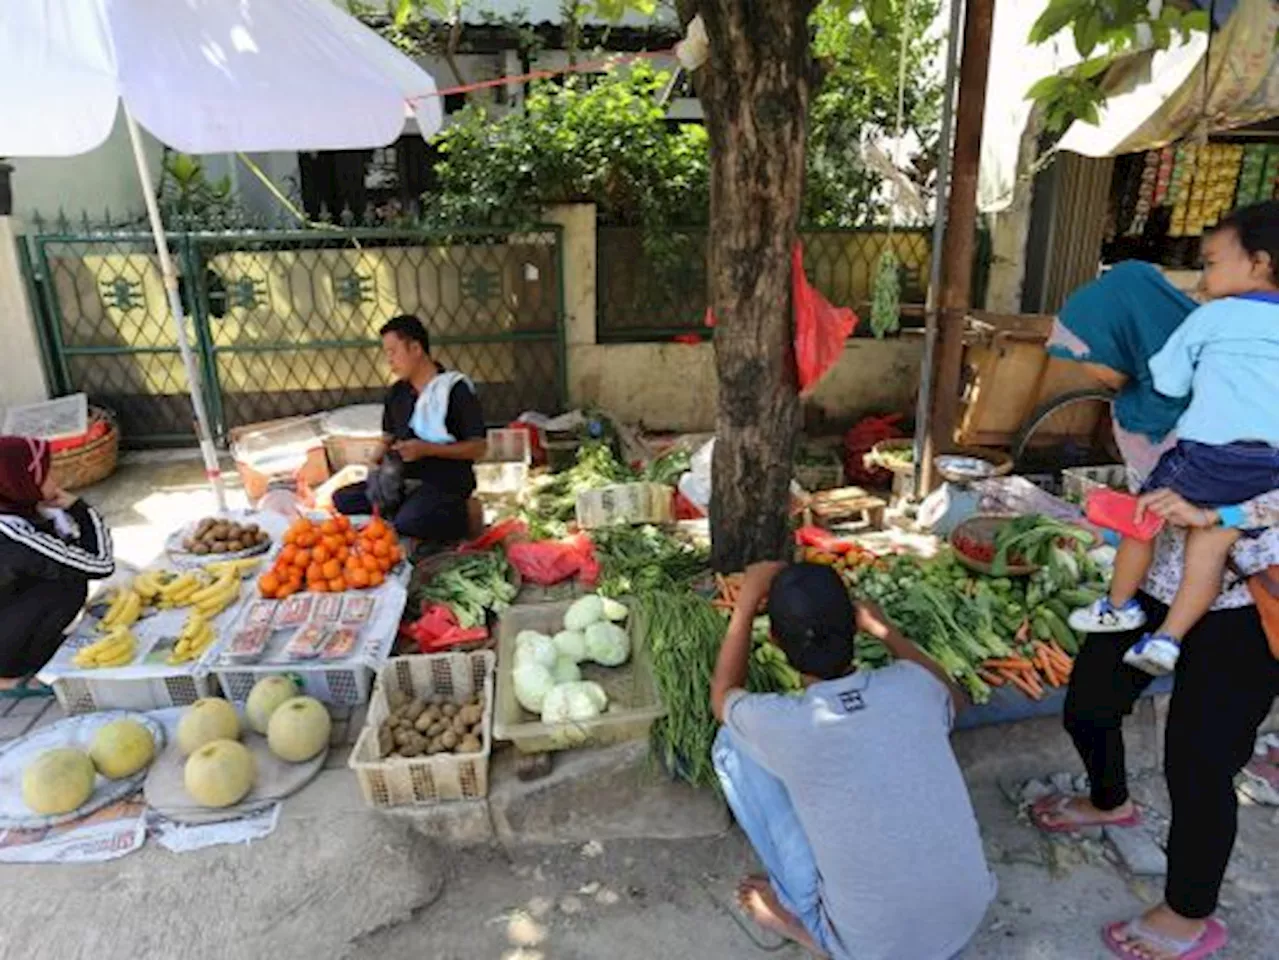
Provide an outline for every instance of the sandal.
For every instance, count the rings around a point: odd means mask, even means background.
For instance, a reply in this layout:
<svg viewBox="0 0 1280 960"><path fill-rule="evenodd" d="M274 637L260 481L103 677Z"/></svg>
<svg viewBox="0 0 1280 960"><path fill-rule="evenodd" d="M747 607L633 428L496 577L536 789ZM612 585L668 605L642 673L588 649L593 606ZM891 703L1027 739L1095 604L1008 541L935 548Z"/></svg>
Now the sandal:
<svg viewBox="0 0 1280 960"><path fill-rule="evenodd" d="M51 698L55 695L53 689L47 685L35 679L35 675L29 675L20 679L16 685L7 689L0 689L0 701L7 700L19 700L37 698Z"/></svg>
<svg viewBox="0 0 1280 960"><path fill-rule="evenodd" d="M1206 919L1204 930L1194 940L1178 940L1152 931L1138 918L1128 921L1119 921L1105 926L1101 932L1103 943L1111 954L1124 960L1146 960L1146 954L1137 952L1137 942L1180 960L1201 960L1217 952L1227 945L1229 939L1226 924L1215 918Z"/></svg>
<svg viewBox="0 0 1280 960"><path fill-rule="evenodd" d="M1140 812L1135 808L1131 814L1119 819L1107 819L1095 818L1077 814L1068 807L1073 797L1065 794L1052 794L1033 805L1028 813L1032 822L1041 831L1052 834L1068 834L1091 828L1108 826L1121 827L1134 827L1140 825L1142 821ZM1068 818L1063 822L1049 822L1049 818L1059 819Z"/></svg>

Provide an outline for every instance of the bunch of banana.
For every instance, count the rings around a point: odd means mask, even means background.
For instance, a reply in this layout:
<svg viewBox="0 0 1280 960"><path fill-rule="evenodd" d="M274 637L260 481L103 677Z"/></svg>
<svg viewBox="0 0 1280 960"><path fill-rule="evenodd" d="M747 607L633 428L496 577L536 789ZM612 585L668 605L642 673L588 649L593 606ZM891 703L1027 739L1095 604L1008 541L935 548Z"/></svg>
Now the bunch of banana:
<svg viewBox="0 0 1280 960"><path fill-rule="evenodd" d="M241 583L239 575L233 569L225 572L212 584L193 593L187 601L203 617L211 619L239 598Z"/></svg>
<svg viewBox="0 0 1280 960"><path fill-rule="evenodd" d="M160 589L156 605L163 609L186 606L191 604L193 596L206 585L197 571L188 571L171 580Z"/></svg>
<svg viewBox="0 0 1280 960"><path fill-rule="evenodd" d="M208 619L197 611L193 611L188 617L181 630L172 652L167 659L167 663L173 665L184 663L195 659L207 649L215 638L215 633Z"/></svg>
<svg viewBox="0 0 1280 960"><path fill-rule="evenodd" d="M152 605L157 602L164 587L178 576L170 570L147 570L135 577L130 585L140 596L145 604Z"/></svg>
<svg viewBox="0 0 1280 960"><path fill-rule="evenodd" d="M130 663L136 654L136 639L126 626L117 626L104 637L78 651L73 658L74 665L83 668L95 668L119 666Z"/></svg>
<svg viewBox="0 0 1280 960"><path fill-rule="evenodd" d="M99 622L98 628L106 633L118 628L128 628L139 618L143 605L143 600L139 593L131 587L123 587L115 591L107 610Z"/></svg>
<svg viewBox="0 0 1280 960"><path fill-rule="evenodd" d="M206 564L204 569L216 578L221 578L225 575L231 573L240 578L247 577L257 569L261 561L260 556L242 559L217 561Z"/></svg>

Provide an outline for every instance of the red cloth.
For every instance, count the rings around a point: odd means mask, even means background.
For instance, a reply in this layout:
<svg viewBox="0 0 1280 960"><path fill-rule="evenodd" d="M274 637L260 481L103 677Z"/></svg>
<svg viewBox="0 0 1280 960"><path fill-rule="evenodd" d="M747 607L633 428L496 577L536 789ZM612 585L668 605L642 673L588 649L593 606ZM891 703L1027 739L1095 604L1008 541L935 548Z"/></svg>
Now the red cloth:
<svg viewBox="0 0 1280 960"><path fill-rule="evenodd" d="M49 474L51 463L49 443L39 438L15 436L0 436L0 513L7 513L30 517L36 513L36 507L43 498L42 487Z"/></svg>
<svg viewBox="0 0 1280 960"><path fill-rule="evenodd" d="M835 363L843 350L845 341L852 333L859 319L851 309L834 307L815 289L808 283L803 267L801 244L797 241L792 250L792 294L794 317L794 344L799 388L802 395L812 389Z"/></svg>

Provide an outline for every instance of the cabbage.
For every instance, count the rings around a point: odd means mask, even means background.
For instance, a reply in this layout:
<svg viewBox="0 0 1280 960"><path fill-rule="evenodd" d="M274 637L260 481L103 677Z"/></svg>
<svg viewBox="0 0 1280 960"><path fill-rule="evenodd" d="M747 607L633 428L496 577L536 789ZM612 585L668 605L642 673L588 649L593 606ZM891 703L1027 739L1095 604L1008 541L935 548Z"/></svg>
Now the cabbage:
<svg viewBox="0 0 1280 960"><path fill-rule="evenodd" d="M524 709L534 713L539 713L549 692L554 689L555 681L550 671L542 664L530 661L516 666L512 675L516 699Z"/></svg>
<svg viewBox="0 0 1280 960"><path fill-rule="evenodd" d="M558 655L557 649L551 638L544 634L530 630L525 630L517 634L515 662L517 666L529 662L537 663L549 669L554 666Z"/></svg>
<svg viewBox="0 0 1280 960"><path fill-rule="evenodd" d="M581 680L581 672L576 661L562 654L550 671L555 682L559 684Z"/></svg>
<svg viewBox="0 0 1280 960"><path fill-rule="evenodd" d="M629 612L627 606L620 602L609 598L601 597L603 616L608 620L614 622L621 622L626 620Z"/></svg>
<svg viewBox="0 0 1280 960"><path fill-rule="evenodd" d="M597 684L590 682L571 682L558 685L545 695L541 716L542 722L547 724L585 721L600 715L607 703L607 698L602 688Z"/></svg>
<svg viewBox="0 0 1280 960"><path fill-rule="evenodd" d="M585 632L587 658L604 666L618 666L626 662L630 653L630 641L627 632L616 624L609 622L599 622L590 625Z"/></svg>
<svg viewBox="0 0 1280 960"><path fill-rule="evenodd" d="M587 595L580 598L571 605L566 612L564 619L564 629L569 630L583 630L590 625L604 619L603 606L601 598L595 595Z"/></svg>
<svg viewBox="0 0 1280 960"><path fill-rule="evenodd" d="M585 635L581 631L571 630L567 630L557 633L553 638L553 642L560 656L566 657L577 663L587 659Z"/></svg>

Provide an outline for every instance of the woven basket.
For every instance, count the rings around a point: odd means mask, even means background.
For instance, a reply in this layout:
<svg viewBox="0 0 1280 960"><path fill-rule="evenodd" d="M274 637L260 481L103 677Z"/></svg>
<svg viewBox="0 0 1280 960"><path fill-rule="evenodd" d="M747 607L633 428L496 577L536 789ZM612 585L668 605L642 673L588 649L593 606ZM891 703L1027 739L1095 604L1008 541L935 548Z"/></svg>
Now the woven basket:
<svg viewBox="0 0 1280 960"><path fill-rule="evenodd" d="M107 422L107 432L84 445L54 453L51 459L51 473L60 487L69 490L85 487L101 481L113 473L117 464L120 434L114 415L104 408L89 407L89 427L100 421Z"/></svg>

